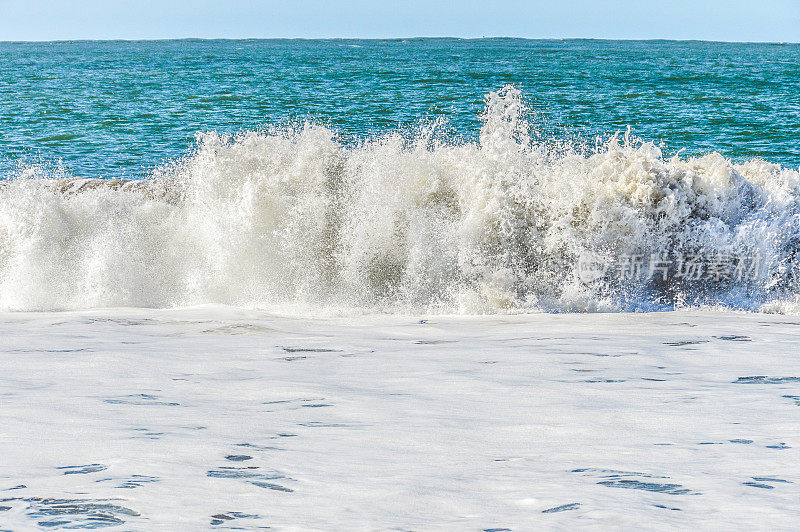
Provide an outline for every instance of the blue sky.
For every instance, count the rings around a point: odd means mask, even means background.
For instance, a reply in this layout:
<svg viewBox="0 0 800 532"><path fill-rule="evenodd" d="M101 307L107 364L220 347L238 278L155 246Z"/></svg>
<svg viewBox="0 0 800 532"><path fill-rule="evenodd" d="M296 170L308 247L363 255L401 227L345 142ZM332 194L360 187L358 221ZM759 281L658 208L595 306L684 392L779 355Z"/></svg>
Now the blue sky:
<svg viewBox="0 0 800 532"><path fill-rule="evenodd" d="M207 38L288 37L366 37L453 36L463 37L506 36L541 38L581 37L608 38L656 38L757 41L800 42L800 0L557 0L539 1L486 0L476 1L417 0L403 1L283 0L0 0L0 40L115 39L137 39L199 37Z"/></svg>

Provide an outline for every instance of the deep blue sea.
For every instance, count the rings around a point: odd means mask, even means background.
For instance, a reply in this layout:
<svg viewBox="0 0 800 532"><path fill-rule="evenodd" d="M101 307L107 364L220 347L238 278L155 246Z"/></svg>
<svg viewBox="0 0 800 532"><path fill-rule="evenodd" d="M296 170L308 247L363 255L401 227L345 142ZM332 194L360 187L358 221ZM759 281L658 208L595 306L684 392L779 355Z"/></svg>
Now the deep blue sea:
<svg viewBox="0 0 800 532"><path fill-rule="evenodd" d="M62 165L71 175L83 177L143 177L155 166L192 150L195 133L213 130L231 133L306 119L328 125L346 139L372 136L399 129L412 130L421 123L439 118L447 120L454 138L475 139L486 94L511 83L521 89L539 134L590 142L593 138L629 128L640 138L662 144L671 153L699 154L714 151L737 160L759 157L791 167L800 166L800 44L736 44L703 42L487 39L411 39L407 40L201 40L97 42L0 43L0 160L5 173L21 160Z"/></svg>

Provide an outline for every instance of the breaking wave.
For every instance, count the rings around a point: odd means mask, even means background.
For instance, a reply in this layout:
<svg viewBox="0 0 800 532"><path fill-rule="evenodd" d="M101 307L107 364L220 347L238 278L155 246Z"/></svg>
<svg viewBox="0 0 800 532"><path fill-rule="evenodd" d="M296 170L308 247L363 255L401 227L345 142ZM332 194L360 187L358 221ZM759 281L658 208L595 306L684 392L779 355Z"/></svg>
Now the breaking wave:
<svg viewBox="0 0 800 532"><path fill-rule="evenodd" d="M665 157L656 145L625 136L609 138L591 150L540 139L532 133L520 90L510 86L488 95L478 142L449 139L435 123L413 135L397 132L354 144L342 142L331 129L315 124L228 136L211 133L199 135L195 152L140 181L64 179L30 167L0 183L0 310L44 310L118 306L163 307L211 303L253 306L292 304L385 312L474 313L492 312L657 310L695 304L787 312L798 308L800 245L800 172L758 159L736 164L716 153L694 158Z"/></svg>

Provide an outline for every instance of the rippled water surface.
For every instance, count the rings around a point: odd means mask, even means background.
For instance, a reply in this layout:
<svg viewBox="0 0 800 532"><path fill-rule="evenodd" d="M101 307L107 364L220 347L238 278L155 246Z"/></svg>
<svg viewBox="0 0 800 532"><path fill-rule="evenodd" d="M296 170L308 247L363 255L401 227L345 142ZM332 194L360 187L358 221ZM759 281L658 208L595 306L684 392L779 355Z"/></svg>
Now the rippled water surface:
<svg viewBox="0 0 800 532"><path fill-rule="evenodd" d="M151 167L190 150L197 131L234 132L289 121L309 118L331 126L345 136L364 137L442 117L448 120L454 138L476 136L484 95L512 82L524 91L541 132L547 136L589 138L631 127L636 135L694 155L715 150L737 159L760 157L795 168L800 162L797 132L800 125L800 45L704 43L696 42L489 39L485 40L421 39L413 40L294 40L0 43L0 170L8 174L20 159L58 164L60 160L71 174L81 177L133 177L147 174Z"/></svg>

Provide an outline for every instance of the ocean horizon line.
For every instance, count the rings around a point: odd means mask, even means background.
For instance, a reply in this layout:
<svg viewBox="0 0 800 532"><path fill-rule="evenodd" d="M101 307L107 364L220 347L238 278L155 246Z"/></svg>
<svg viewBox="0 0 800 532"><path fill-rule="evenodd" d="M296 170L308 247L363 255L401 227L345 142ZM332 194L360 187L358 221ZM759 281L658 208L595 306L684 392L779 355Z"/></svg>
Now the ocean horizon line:
<svg viewBox="0 0 800 532"><path fill-rule="evenodd" d="M691 38L618 38L596 37L539 37L493 36L468 37L458 36L418 36L396 37L332 37L165 37L143 38L87 38L0 40L0 44L42 44L46 43L59 44L65 43L168 42L190 41L209 42L274 41L278 42L295 41L309 41L313 42L330 41L367 41L378 42L397 41L401 42L414 41L516 41L539 42L577 41L582 42L670 43L734 44L751 45L799 45L800 41L787 41L777 40L773 41L727 40Z"/></svg>

